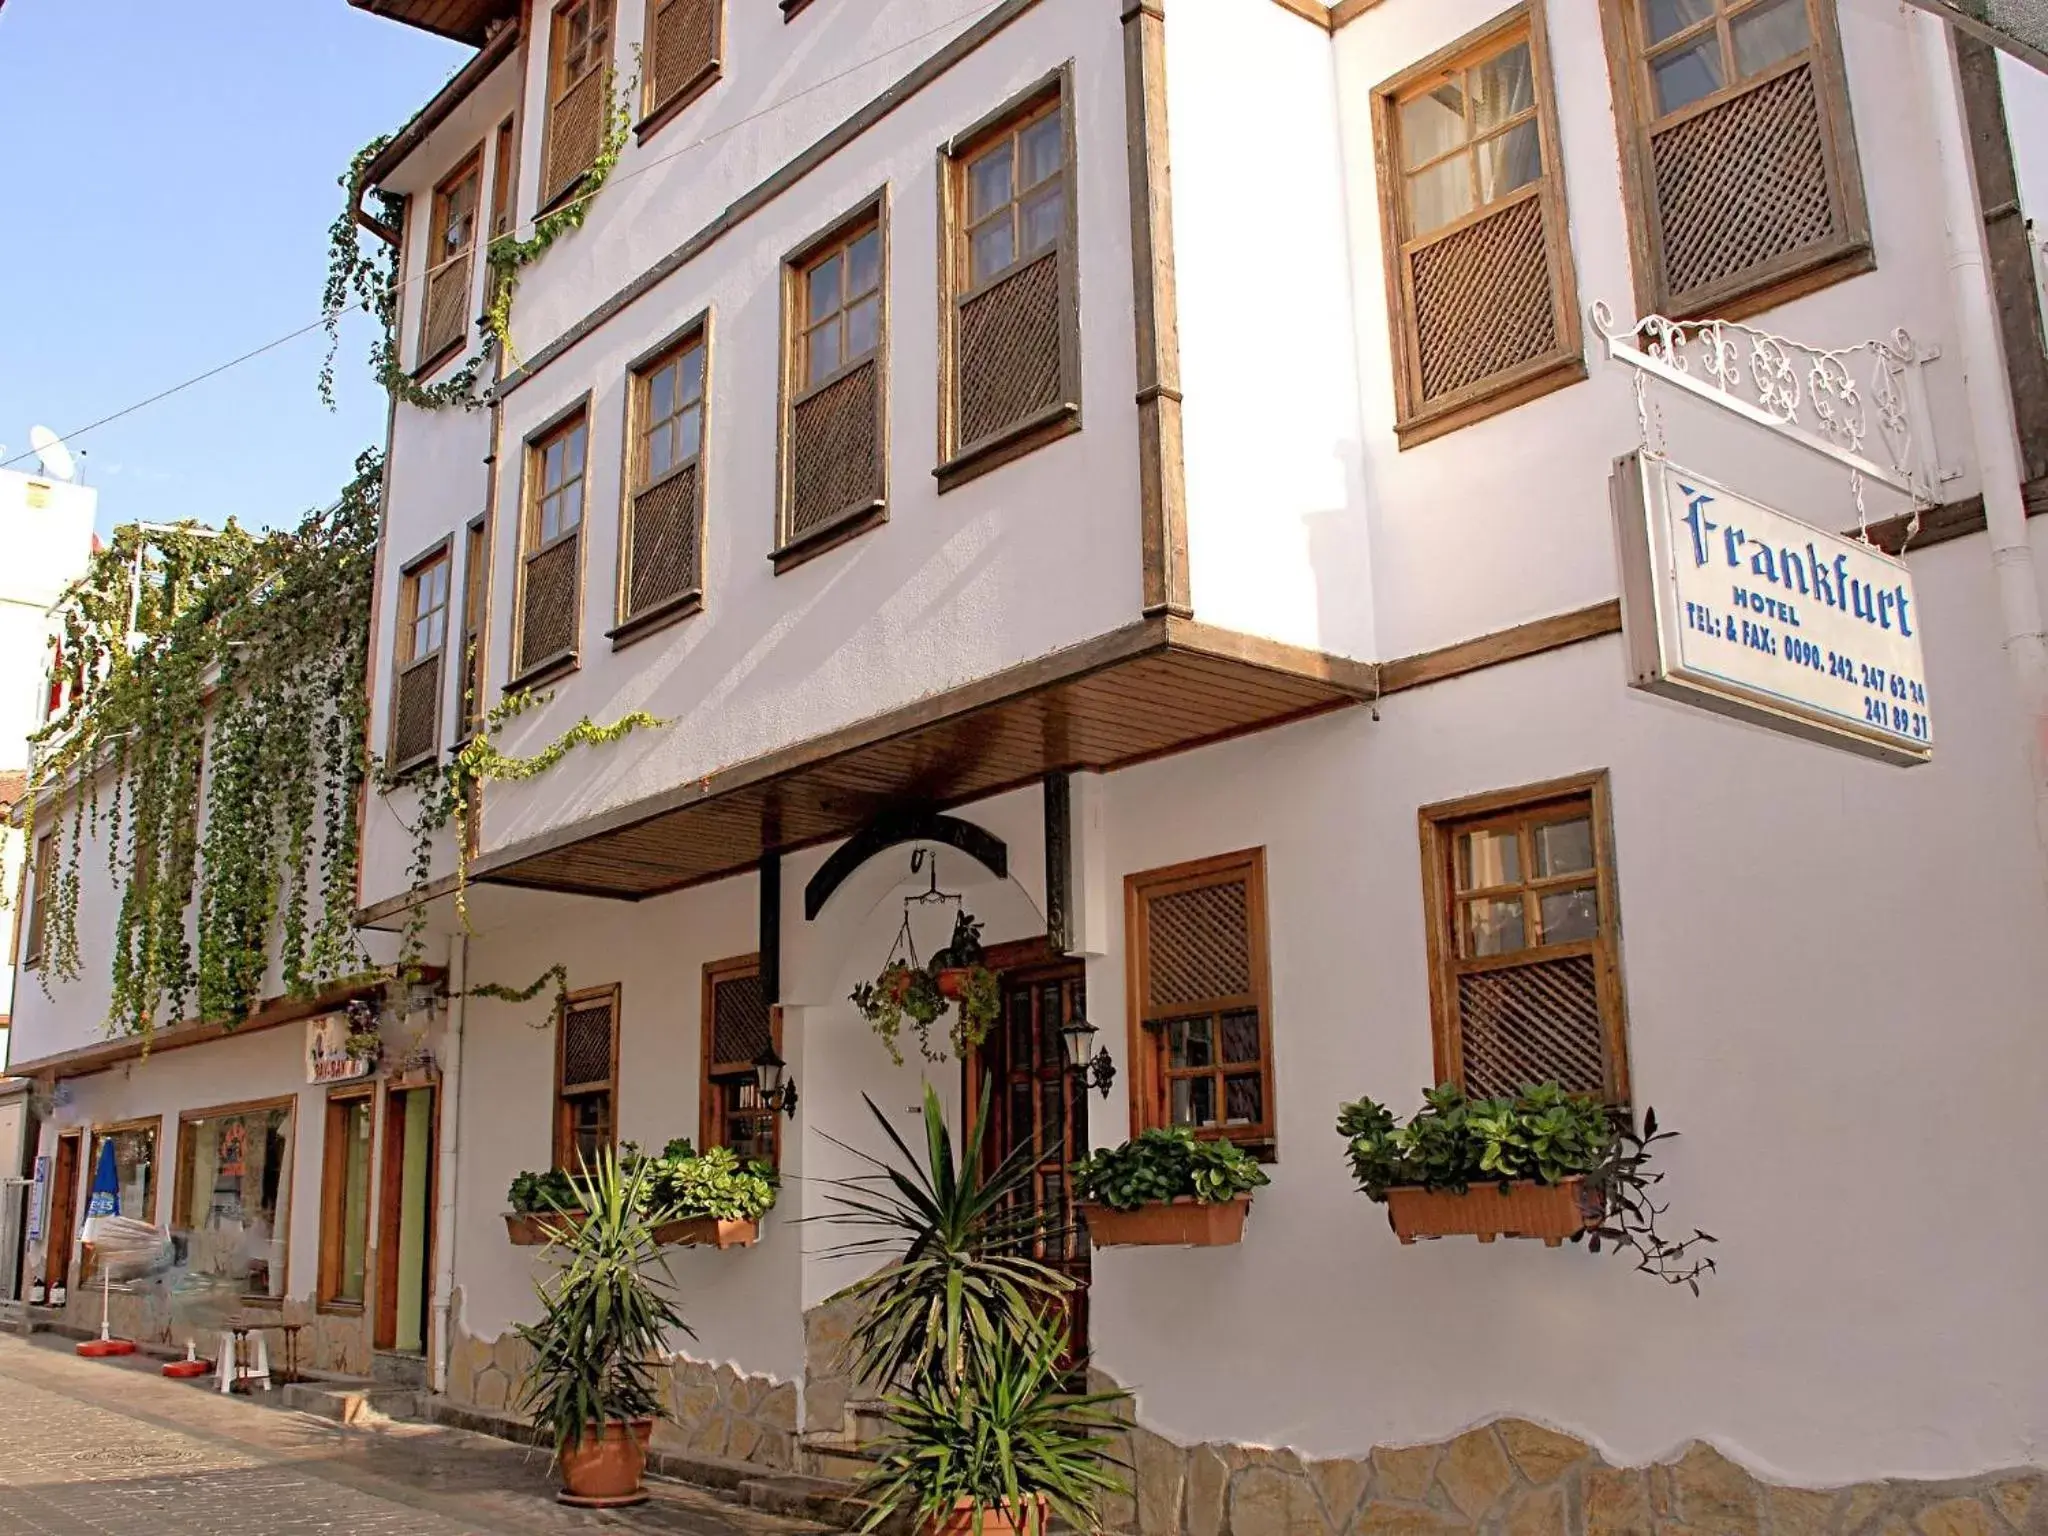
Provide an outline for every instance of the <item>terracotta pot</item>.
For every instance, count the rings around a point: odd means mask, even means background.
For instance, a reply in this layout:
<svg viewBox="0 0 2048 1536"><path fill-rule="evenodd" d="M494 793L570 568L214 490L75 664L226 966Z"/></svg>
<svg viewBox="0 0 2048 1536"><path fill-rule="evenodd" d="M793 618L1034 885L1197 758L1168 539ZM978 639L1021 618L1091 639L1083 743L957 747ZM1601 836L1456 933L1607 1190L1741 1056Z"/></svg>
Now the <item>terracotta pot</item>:
<svg viewBox="0 0 2048 1536"><path fill-rule="evenodd" d="M1183 1196L1168 1202L1149 1202L1129 1212L1098 1204L1082 1202L1078 1208L1085 1217L1093 1247L1149 1245L1192 1246L1218 1246L1240 1244L1252 1196L1247 1193L1225 1203L1202 1202Z"/></svg>
<svg viewBox="0 0 2048 1536"><path fill-rule="evenodd" d="M587 1429L577 1440L559 1449L558 1458L565 1487L558 1495L559 1502L579 1507L617 1507L642 1503L649 1497L642 1480L653 1421L640 1420L629 1423L615 1421L604 1424L595 1436Z"/></svg>
<svg viewBox="0 0 2048 1536"><path fill-rule="evenodd" d="M913 987L913 975L908 971L890 973L883 981L881 991L894 1002L900 1005L906 1001Z"/></svg>
<svg viewBox="0 0 2048 1536"><path fill-rule="evenodd" d="M1475 1184L1466 1191L1397 1186L1385 1192L1389 1224L1404 1245L1420 1239L1469 1234L1488 1244L1500 1236L1541 1239L1548 1247L1556 1247L1583 1230L1598 1224L1602 1213L1600 1198L1585 1191L1583 1178L1571 1177L1553 1186L1530 1180L1500 1184Z"/></svg>
<svg viewBox="0 0 2048 1536"><path fill-rule="evenodd" d="M753 1246L759 1239L759 1224L757 1220L724 1220L712 1217L698 1217L663 1223L654 1228L654 1241L660 1246L711 1246L720 1249Z"/></svg>
<svg viewBox="0 0 2048 1536"><path fill-rule="evenodd" d="M1044 1536L1049 1524L1049 1502L1041 1495L1029 1495L1021 1508L1007 1505L987 1507L980 1512L978 1536ZM928 1522L921 1536L977 1536L976 1507L974 1500L964 1498L956 1502L952 1515Z"/></svg>
<svg viewBox="0 0 2048 1536"><path fill-rule="evenodd" d="M556 1236L564 1236L580 1227L584 1219L583 1211L529 1213L503 1212L510 1242L516 1246L544 1246Z"/></svg>
<svg viewBox="0 0 2048 1536"><path fill-rule="evenodd" d="M933 978L936 989L942 997L950 1001L957 1001L964 996L970 974L969 967L946 967L936 971Z"/></svg>

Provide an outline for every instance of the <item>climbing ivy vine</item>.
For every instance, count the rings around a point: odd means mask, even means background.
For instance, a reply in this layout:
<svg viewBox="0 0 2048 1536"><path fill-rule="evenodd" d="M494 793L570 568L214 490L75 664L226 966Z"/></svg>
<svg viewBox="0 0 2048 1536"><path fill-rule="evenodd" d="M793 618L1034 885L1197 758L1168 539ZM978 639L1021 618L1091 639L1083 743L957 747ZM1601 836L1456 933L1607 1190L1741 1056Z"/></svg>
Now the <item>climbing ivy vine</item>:
<svg viewBox="0 0 2048 1536"><path fill-rule="evenodd" d="M364 684L382 468L375 450L363 454L338 502L291 529L255 534L236 526L121 527L59 602L58 621L70 699L35 737L28 815L32 847L39 823L55 828L59 852L46 918L43 986L81 975L77 911L86 837L102 843L120 898L112 935L110 1031L148 1034L157 1023L197 1015L232 1026L257 1004L273 954L287 991L301 997L367 966L353 929L359 791L366 777Z"/></svg>
<svg viewBox="0 0 2048 1536"><path fill-rule="evenodd" d="M498 348L517 365L510 334L511 309L521 270L539 260L558 240L582 227L597 196L611 176L631 132L632 104L638 93L638 74L613 92L613 105L599 150L573 198L535 219L531 235L522 240L511 232L493 238L487 248L485 332L478 349L456 370L436 385L421 385L402 365L398 343L400 277L398 246L361 229L355 214L366 192L376 199L375 219L395 234L404 230L407 199L363 184L368 167L391 140L382 135L359 150L338 182L344 193L344 204L330 227L328 267L322 302L329 345L317 380L321 400L332 409L341 318L358 304L377 324L369 358L373 374L390 394L422 410L439 410L455 404L475 410L487 402L476 388Z"/></svg>

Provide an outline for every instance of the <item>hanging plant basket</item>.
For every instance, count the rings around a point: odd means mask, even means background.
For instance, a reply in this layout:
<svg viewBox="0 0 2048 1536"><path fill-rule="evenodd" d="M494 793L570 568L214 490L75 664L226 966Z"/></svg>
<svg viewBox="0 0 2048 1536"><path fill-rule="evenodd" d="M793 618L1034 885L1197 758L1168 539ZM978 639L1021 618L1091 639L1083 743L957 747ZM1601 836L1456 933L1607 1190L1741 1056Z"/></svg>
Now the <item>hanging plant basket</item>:
<svg viewBox="0 0 2048 1536"><path fill-rule="evenodd" d="M662 1223L653 1229L654 1240L661 1246L701 1246L721 1249L755 1246L759 1239L759 1221L754 1219L727 1220L705 1216Z"/></svg>
<svg viewBox="0 0 2048 1536"><path fill-rule="evenodd" d="M1185 1196L1168 1201L1148 1202L1130 1211L1103 1205L1082 1202L1077 1208L1085 1219L1092 1247L1145 1246L1213 1247L1241 1244L1252 1196L1242 1195L1230 1200L1212 1203Z"/></svg>
<svg viewBox="0 0 2048 1536"><path fill-rule="evenodd" d="M1464 1191L1408 1186L1390 1187L1385 1192L1389 1223L1403 1245L1425 1238L1472 1235L1485 1244L1502 1237L1540 1239L1549 1247L1558 1247L1583 1231L1598 1227L1603 1211L1601 1199L1586 1188L1582 1177L1571 1177L1552 1185L1530 1180L1472 1186Z"/></svg>
<svg viewBox="0 0 2048 1536"><path fill-rule="evenodd" d="M515 1246L528 1247L543 1246L580 1228L585 1218L582 1211L558 1212L507 1212L503 1213L510 1242Z"/></svg>
<svg viewBox="0 0 2048 1536"><path fill-rule="evenodd" d="M910 929L910 907L923 901L960 899L937 891L935 871L933 892L906 899L905 917L885 965L874 981L858 984L849 997L899 1066L904 1060L899 1042L905 1022L909 1021L924 1060L936 1063L948 1060L946 1052L933 1046L931 1028L951 1011L953 1019L948 1038L953 1054L964 1060L981 1043L1001 1012L1000 978L986 965L980 938L981 924L963 909L956 912L952 940L926 963L920 963Z"/></svg>

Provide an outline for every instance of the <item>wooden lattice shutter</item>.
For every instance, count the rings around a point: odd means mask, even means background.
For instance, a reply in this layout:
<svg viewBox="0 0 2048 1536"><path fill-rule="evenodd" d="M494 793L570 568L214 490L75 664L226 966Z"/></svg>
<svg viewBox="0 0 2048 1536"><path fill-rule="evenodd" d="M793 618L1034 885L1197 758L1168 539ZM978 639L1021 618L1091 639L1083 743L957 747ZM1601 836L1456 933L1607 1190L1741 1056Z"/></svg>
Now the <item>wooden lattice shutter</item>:
<svg viewBox="0 0 2048 1536"><path fill-rule="evenodd" d="M841 515L879 500L882 494L880 358L873 358L795 404L790 419L788 512L785 542L794 542L834 521Z"/></svg>
<svg viewBox="0 0 2048 1536"><path fill-rule="evenodd" d="M389 757L394 766L404 767L431 757L439 747L439 737L442 653L437 651L410 663L399 672L396 681Z"/></svg>
<svg viewBox="0 0 2048 1536"><path fill-rule="evenodd" d="M961 305L959 321L959 442L964 451L1059 404L1063 397L1060 254L1056 249L1024 266Z"/></svg>
<svg viewBox="0 0 2048 1536"><path fill-rule="evenodd" d="M1556 352L1560 344L1559 304L1547 258L1542 203L1534 191L1529 195L1410 253L1407 257L1419 385L1417 406L1425 408Z"/></svg>
<svg viewBox="0 0 2048 1536"><path fill-rule="evenodd" d="M698 467L694 462L637 494L633 499L626 579L626 618L640 615L698 588Z"/></svg>
<svg viewBox="0 0 2048 1536"><path fill-rule="evenodd" d="M610 992L571 1001L563 1013L560 1072L562 1093L566 1095L611 1088L615 1075L615 1000Z"/></svg>
<svg viewBox="0 0 2048 1536"><path fill-rule="evenodd" d="M1525 1085L1555 1080L1569 1091L1603 1096L1609 1079L1595 956L1584 954L1460 977L1457 992L1464 1086L1473 1096L1511 1096Z"/></svg>
<svg viewBox="0 0 2048 1536"><path fill-rule="evenodd" d="M524 674L574 649L578 615L578 592L580 577L580 530L563 535L551 545L527 558L523 583L518 672Z"/></svg>
<svg viewBox="0 0 2048 1536"><path fill-rule="evenodd" d="M655 0L649 26L647 111L652 115L714 77L719 61L719 44L724 0Z"/></svg>
<svg viewBox="0 0 2048 1536"><path fill-rule="evenodd" d="M459 344L466 335L472 259L466 251L431 271L426 284L425 314L420 352L423 359L431 359Z"/></svg>
<svg viewBox="0 0 2048 1536"><path fill-rule="evenodd" d="M771 1014L757 966L753 971L717 977L712 981L712 1068L715 1075L743 1069L751 1071L753 1061L772 1040Z"/></svg>

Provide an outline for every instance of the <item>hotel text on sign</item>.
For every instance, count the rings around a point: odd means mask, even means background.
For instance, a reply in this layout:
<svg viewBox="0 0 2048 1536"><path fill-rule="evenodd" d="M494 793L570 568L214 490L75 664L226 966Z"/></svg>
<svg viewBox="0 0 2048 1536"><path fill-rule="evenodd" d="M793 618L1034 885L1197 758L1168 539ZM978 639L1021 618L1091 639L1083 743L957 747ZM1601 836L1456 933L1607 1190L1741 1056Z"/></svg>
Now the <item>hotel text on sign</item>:
<svg viewBox="0 0 2048 1536"><path fill-rule="evenodd" d="M1613 489L1623 584L1624 629L1634 685L1722 713L1901 764L1925 762L1931 754L1933 731L1921 646L1922 614L1906 565L1865 544L1818 529L1664 461L1633 454L1616 462Z"/></svg>

